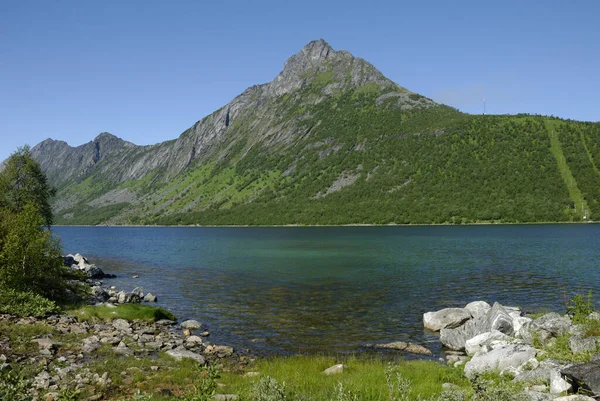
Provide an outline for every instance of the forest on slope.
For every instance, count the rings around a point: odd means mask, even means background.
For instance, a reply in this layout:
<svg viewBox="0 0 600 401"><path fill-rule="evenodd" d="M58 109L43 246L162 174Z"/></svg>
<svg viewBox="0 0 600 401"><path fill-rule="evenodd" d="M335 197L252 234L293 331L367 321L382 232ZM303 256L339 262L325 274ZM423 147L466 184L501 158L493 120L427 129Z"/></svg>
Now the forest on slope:
<svg viewBox="0 0 600 401"><path fill-rule="evenodd" d="M52 205L57 224L221 225L348 224L459 224L485 222L541 222L588 221L600 219L600 124L529 115L468 115L407 90L384 77L373 65L346 52L333 50L324 40L313 41L286 62L282 71L271 83L250 87L231 102L193 125L176 139L151 146L137 146L106 133L75 149L60 141L47 140L32 148L32 153L59 192Z"/></svg>

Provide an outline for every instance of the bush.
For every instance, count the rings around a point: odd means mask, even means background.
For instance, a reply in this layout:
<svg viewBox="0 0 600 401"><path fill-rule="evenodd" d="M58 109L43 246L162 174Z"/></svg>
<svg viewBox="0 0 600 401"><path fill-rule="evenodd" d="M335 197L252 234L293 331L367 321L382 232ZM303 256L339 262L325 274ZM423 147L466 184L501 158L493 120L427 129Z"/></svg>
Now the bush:
<svg viewBox="0 0 600 401"><path fill-rule="evenodd" d="M288 399L286 392L286 386L284 381L281 385L273 378L269 376L263 378L257 383L252 387L250 394L250 399L253 401L284 401Z"/></svg>
<svg viewBox="0 0 600 401"><path fill-rule="evenodd" d="M594 312L594 307L592 297L592 293L593 292L589 291L587 297L581 294L575 295L569 302L567 306L567 312L571 317L574 324L582 324L586 322L590 313Z"/></svg>
<svg viewBox="0 0 600 401"><path fill-rule="evenodd" d="M8 314L22 317L27 316L43 317L51 313L58 312L59 309L54 302L32 292L20 292L10 288L0 288L0 313Z"/></svg>

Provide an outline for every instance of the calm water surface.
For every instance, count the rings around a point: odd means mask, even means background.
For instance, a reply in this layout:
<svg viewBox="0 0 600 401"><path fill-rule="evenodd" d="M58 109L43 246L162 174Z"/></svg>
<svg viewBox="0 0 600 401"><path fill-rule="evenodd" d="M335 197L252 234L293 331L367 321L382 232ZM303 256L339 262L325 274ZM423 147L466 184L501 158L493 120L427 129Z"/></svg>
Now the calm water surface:
<svg viewBox="0 0 600 401"><path fill-rule="evenodd" d="M181 320L191 318L205 322L211 328L211 340L258 352L294 353L363 351L366 344L403 340L424 343L439 352L435 335L423 332L422 313L481 299L521 306L527 310L564 310L563 295L591 290L600 295L600 225L578 225L382 227L244 228L57 227L53 229L62 239L64 252L82 253L107 272L117 274L118 278L104 282L128 290L141 286L159 296L159 305L174 312Z"/></svg>

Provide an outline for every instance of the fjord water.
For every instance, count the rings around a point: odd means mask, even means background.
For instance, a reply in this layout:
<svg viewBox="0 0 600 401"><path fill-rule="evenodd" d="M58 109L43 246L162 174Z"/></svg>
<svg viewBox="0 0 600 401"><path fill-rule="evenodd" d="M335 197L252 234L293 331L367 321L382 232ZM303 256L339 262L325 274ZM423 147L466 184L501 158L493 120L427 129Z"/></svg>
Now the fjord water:
<svg viewBox="0 0 600 401"><path fill-rule="evenodd" d="M174 312L181 320L191 318L202 321L211 328L211 341L260 352L293 353L300 352L351 352L364 350L365 345L402 340L420 342L439 351L435 335L424 332L421 319L424 312L465 304L474 300L498 301L506 305L518 305L528 311L565 310L564 295L591 291L600 295L600 224L557 225L429 226L392 227L283 227L279 228L119 227L55 227L53 231L62 238L64 252L84 254L107 273L115 273L118 278L104 282L129 291L138 285L158 295L159 305Z"/></svg>

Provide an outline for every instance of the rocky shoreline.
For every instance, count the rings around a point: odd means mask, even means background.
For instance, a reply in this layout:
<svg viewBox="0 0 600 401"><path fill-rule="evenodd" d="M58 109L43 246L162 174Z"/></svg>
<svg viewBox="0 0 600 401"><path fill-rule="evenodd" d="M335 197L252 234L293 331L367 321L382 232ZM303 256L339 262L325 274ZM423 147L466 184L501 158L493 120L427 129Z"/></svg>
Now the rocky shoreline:
<svg viewBox="0 0 600 401"><path fill-rule="evenodd" d="M195 320L187 320L178 324L176 320L162 319L153 322L118 318L97 319L84 316L85 311L78 309L74 312L41 318L0 315L0 375L17 367L28 366L33 399L51 401L64 399L64 394L75 392L90 401L106 399L119 387L124 392L137 375L149 375L176 370L175 361L189 361L199 366L234 366L242 371L255 360L252 356L242 355L229 346L212 344L208 339L210 333L205 325ZM521 383L523 399L535 401L554 400L591 400L600 398L600 348L600 313L596 312L574 318L553 312L537 316L525 316L520 308L475 301L462 308L448 308L423 314L424 329L440 334L439 339L444 348L445 358L440 358L441 362L464 369L464 375L474 383L479 376L489 373L510 376L515 383ZM125 292L100 280L116 277L104 272L80 254L64 256L65 266L79 275L86 288L85 304L111 311L120 305L158 302L157 296L138 287ZM390 343L369 345L370 348L416 354L429 359L433 357L431 351L419 344L399 341ZM116 376L120 383L114 383L115 371L104 365L122 358L144 361L144 367L130 365ZM345 365L340 364L327 369L323 374L337 374L344 371ZM11 327L19 334L11 337ZM563 346L562 354L553 351Z"/></svg>
<svg viewBox="0 0 600 401"><path fill-rule="evenodd" d="M25 340L26 344L13 344L18 341L0 336L0 372L9 371L17 364L28 364L36 371L31 382L34 400L58 400L64 391L83 392L89 395L86 399L91 401L103 399L105 390L112 384L108 372L91 371L89 365L110 355L115 357L154 358L158 364L150 366L150 371L156 371L162 368L157 354L163 353L178 361L185 359L193 360L201 366L225 362L240 365L246 364L253 358L236 353L233 347L213 344L208 339L210 333L205 325L195 320L186 320L179 324L174 320L163 319L154 322L132 321L121 319L94 321L80 320L77 315L57 314L41 318L29 317L23 318L7 315L0 315L0 326L18 327L20 331L44 333ZM114 286L106 286L98 279L116 277L105 273L82 256L78 254L64 256L65 265L72 270L83 273L89 296L84 300L89 305L116 308L122 304L138 304L142 302L157 302L157 297L150 293L145 294L139 286L130 292L117 290ZM136 370L120 372L125 381L136 373Z"/></svg>
<svg viewBox="0 0 600 401"><path fill-rule="evenodd" d="M600 353L596 353L600 344L600 333L590 333L589 327L600 321L600 313L592 312L583 319L588 324L574 324L570 316L551 312L534 318L525 316L520 308L504 306L498 303L490 305L482 300L467 304L464 308L448 308L433 312L428 312L423 315L423 322L426 329L439 333L441 343L447 350L446 362L455 366L464 365L464 373L470 379L486 373L495 372L513 377L513 381L525 383L524 395L531 400L592 400L600 398ZM574 359L590 361L577 362L552 358L550 354L559 347L564 355L572 355ZM573 395L561 397L564 393Z"/></svg>

